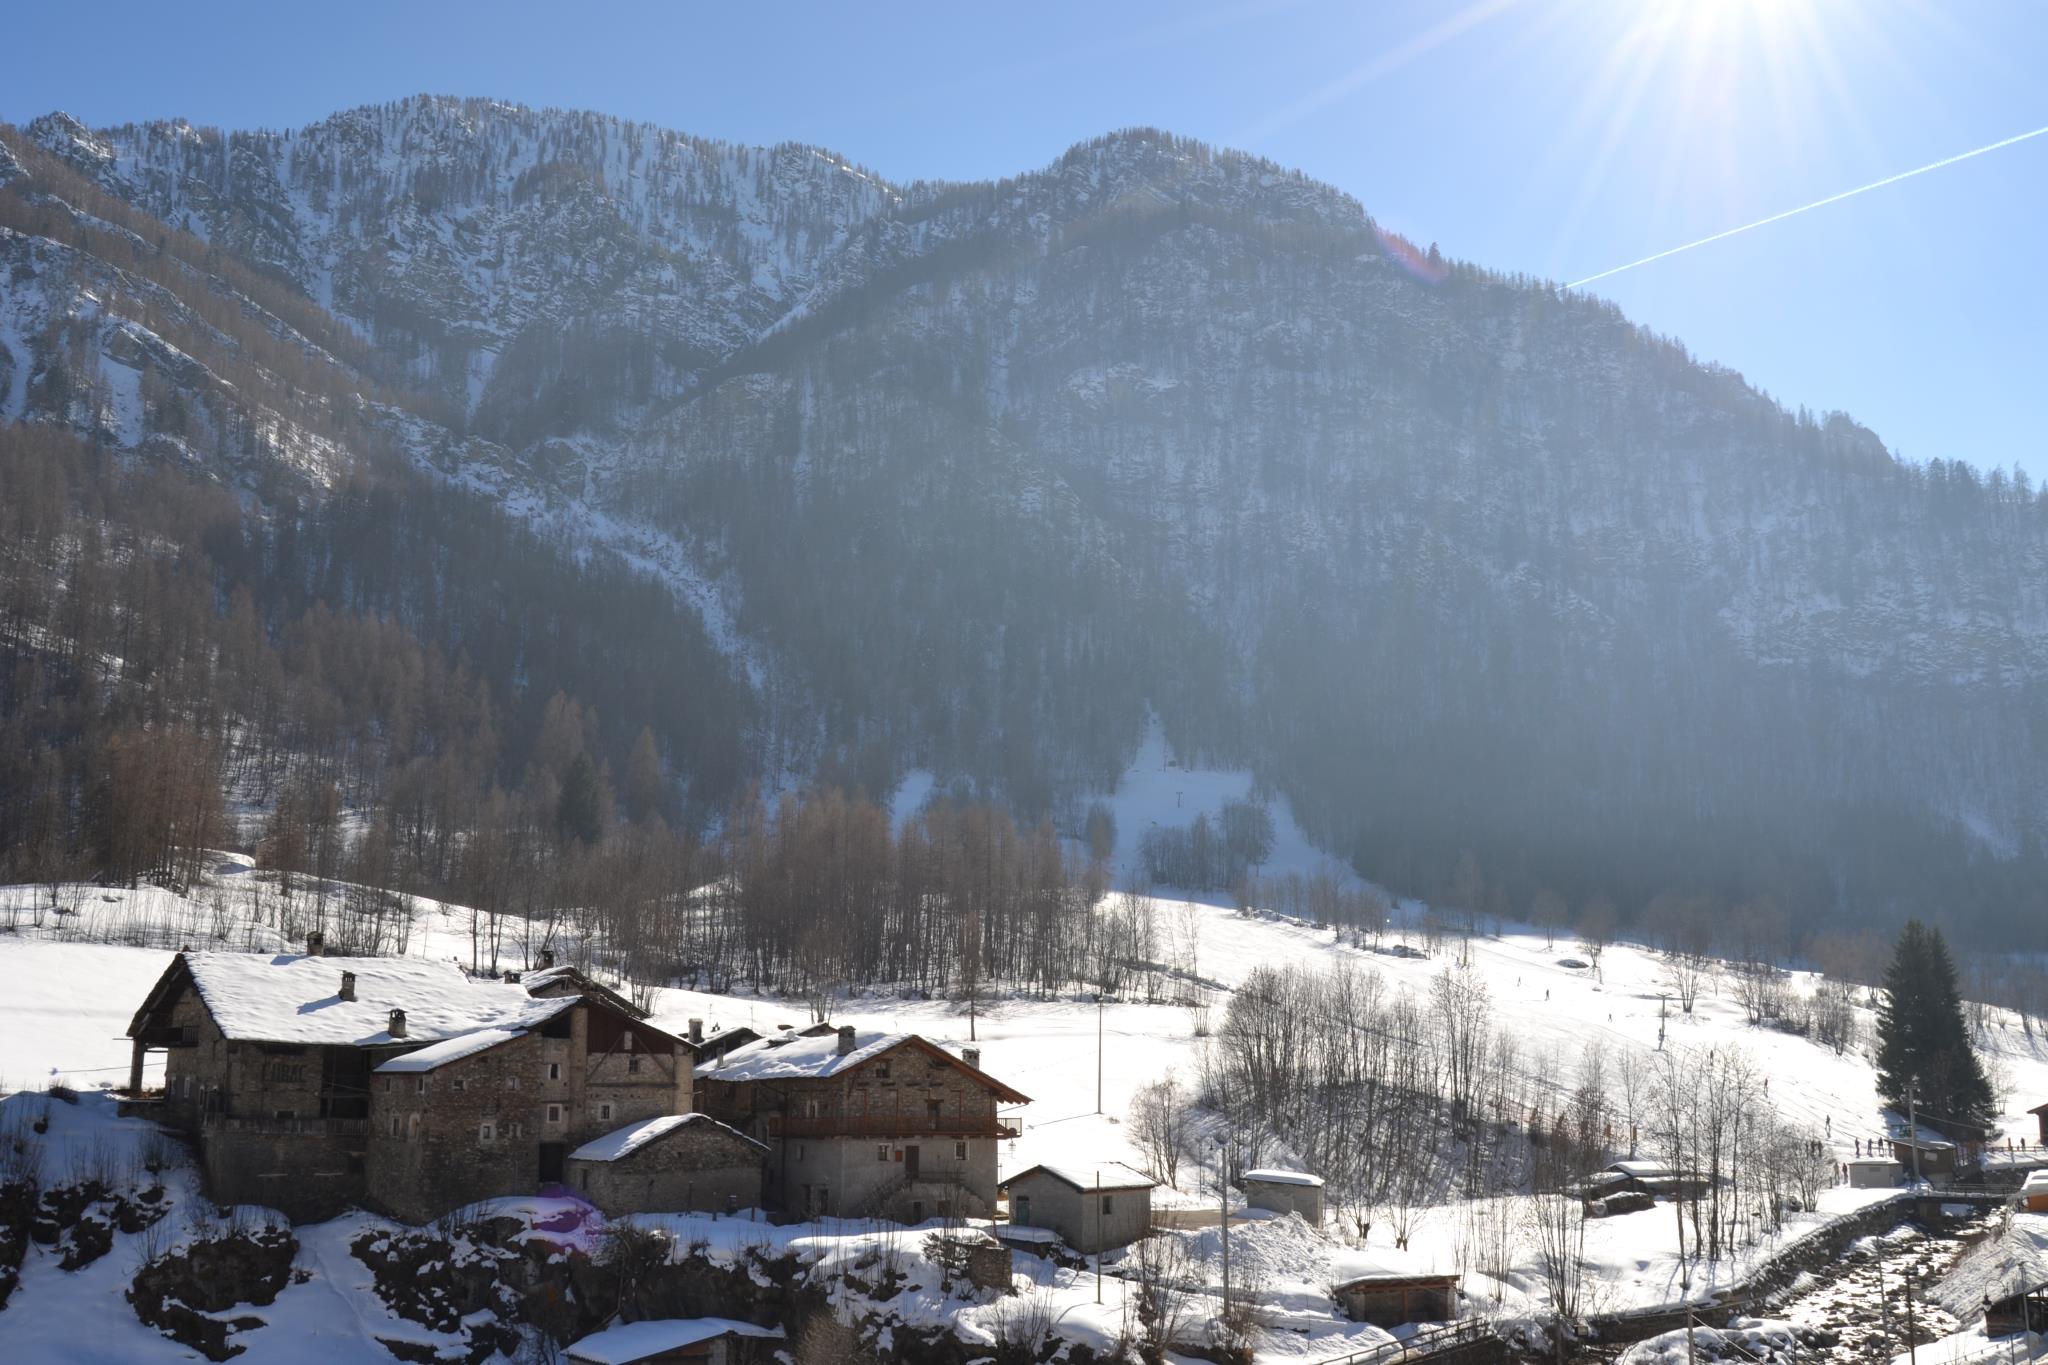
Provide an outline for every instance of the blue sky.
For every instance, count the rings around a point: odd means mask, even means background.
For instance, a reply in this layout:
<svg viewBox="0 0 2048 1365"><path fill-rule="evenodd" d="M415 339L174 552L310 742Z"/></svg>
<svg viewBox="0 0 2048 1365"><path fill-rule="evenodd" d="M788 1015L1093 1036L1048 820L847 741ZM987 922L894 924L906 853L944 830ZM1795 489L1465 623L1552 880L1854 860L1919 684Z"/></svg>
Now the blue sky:
<svg viewBox="0 0 2048 1365"><path fill-rule="evenodd" d="M828 145L894 179L992 177L1044 164L1075 140L1140 123L1256 151L1348 190L1390 227L1488 266L1568 280L2048 124L2048 5L2025 0L1417 0L1082 4L548 5L503 0L496 4L231 4L40 6L10 12L0 71L0 117L18 122L59 107L95 124L173 115L227 127L299 125L340 107L426 91L602 109L711 136L755 142L796 139ZM2041 227L2048 200L2046 136L1597 282L1591 288L1704 357L1739 370L1786 403L1851 411L1908 458L1950 457L2048 474L2048 268Z"/></svg>

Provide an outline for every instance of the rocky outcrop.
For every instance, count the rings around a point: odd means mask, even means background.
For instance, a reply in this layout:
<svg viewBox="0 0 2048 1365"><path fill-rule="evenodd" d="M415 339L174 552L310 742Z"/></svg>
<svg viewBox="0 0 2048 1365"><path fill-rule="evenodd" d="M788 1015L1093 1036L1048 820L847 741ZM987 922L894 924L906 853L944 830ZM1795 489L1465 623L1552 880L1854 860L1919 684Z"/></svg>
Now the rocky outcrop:
<svg viewBox="0 0 2048 1365"><path fill-rule="evenodd" d="M127 1295L141 1320L216 1362L227 1360L247 1349L232 1337L266 1325L262 1316L233 1312L244 1304L259 1307L272 1303L293 1277L292 1265L298 1248L297 1240L283 1228L270 1227L238 1232L195 1243L146 1263L136 1276Z"/></svg>

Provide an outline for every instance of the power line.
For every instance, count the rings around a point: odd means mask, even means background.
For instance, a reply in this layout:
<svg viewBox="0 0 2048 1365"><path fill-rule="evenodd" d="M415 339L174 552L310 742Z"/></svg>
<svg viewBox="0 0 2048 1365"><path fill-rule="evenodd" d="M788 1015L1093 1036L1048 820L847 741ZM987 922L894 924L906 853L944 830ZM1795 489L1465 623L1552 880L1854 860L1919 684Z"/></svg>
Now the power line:
<svg viewBox="0 0 2048 1365"><path fill-rule="evenodd" d="M1575 290L1593 282L1761 227L2019 143L2048 134L2048 126L2043 126L1845 191L1677 246L1571 282L1564 287Z"/></svg>

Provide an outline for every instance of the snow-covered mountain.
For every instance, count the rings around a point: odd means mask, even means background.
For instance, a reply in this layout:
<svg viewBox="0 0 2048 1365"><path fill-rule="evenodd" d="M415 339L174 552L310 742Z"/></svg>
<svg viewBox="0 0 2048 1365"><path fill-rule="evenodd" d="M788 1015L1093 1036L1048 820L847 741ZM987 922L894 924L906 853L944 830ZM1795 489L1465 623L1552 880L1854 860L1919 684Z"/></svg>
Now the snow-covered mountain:
<svg viewBox="0 0 2048 1365"><path fill-rule="evenodd" d="M93 131L60 114L29 124L0 169L25 202L0 245L0 412L13 421L63 419L116 445L318 487L359 443L381 444L576 544L613 547L670 584L754 689L757 774L781 781L817 772L882 791L915 766L1069 819L1123 769L1153 713L1184 757L1255 770L1329 848L1399 886L1440 891L1472 850L1482 897L1519 909L1537 888L1641 898L1672 886L1849 908L1920 903L1965 872L1987 908L2039 870L2048 799L2048 507L2023 480L1949 464L1905 466L1850 418L1794 412L1596 301L1462 264L1406 266L1359 203L1294 171L1147 129L1113 133L1002 183L898 186L817 147L738 148L594 114L428 97L342 113L295 132L224 133L171 122ZM317 369L375 386L363 401L332 385L317 401L355 414L336 428L245 339L249 372L199 374L185 332L234 329L154 302L138 262L164 248L131 226L131 254L37 234L27 160L40 152L146 219L251 273L236 308ZM48 356L97 357L53 397Z"/></svg>

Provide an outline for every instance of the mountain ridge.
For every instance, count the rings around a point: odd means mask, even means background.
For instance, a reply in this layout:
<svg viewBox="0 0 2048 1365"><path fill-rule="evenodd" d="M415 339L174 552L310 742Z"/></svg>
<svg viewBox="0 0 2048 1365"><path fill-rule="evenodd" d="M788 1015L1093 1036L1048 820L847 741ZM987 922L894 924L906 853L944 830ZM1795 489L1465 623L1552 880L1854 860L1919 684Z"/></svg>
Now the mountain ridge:
<svg viewBox="0 0 2048 1365"><path fill-rule="evenodd" d="M758 774L776 782L822 772L880 791L922 766L1075 825L1089 792L1114 779L1155 709L1185 757L1251 766L1291 798L1305 825L1369 874L1435 892L1475 848L1511 905L1549 886L1774 888L1841 913L1870 897L1901 905L1872 828L1966 870L1976 853L2032 859L2048 817L2048 724L2037 685L2048 670L2048 508L2020 478L1946 461L1908 466L1850 418L1789 412L1737 376L1629 323L1610 304L1452 261L1434 284L1404 270L1357 199L1259 158L1137 128L1078 143L1037 170L996 182L892 184L818 147L740 148L593 114L438 98L358 108L287 134L207 134L165 123L94 132L49 116L25 135L121 200L288 284L416 390L384 425L407 459L556 534L638 557L704 620L759 700ZM1644 864L1618 879L1585 868Z"/></svg>

